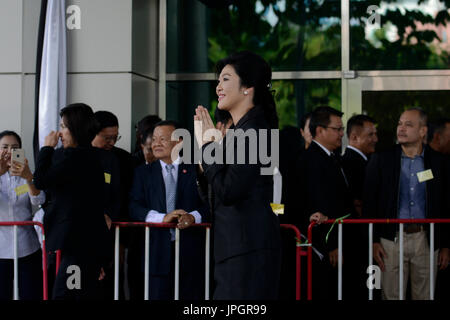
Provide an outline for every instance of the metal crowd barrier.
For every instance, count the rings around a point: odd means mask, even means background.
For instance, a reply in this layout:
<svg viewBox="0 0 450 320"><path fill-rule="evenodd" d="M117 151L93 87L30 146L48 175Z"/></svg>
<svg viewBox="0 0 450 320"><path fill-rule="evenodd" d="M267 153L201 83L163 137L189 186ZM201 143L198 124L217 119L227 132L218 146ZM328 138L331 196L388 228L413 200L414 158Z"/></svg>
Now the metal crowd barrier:
<svg viewBox="0 0 450 320"><path fill-rule="evenodd" d="M404 300L403 293L403 238L404 224L430 224L430 300L434 300L434 223L450 223L450 219L333 219L329 219L321 224L333 224L337 220L338 228L338 300L342 300L342 252L343 246L342 242L343 232L343 224L368 224L369 239L368 243L369 249L369 256L368 258L369 266L373 265L373 224L385 224L394 223L399 224L399 300ZM312 301L312 248L310 245L307 250L307 299ZM312 232L312 228L317 224L313 221L308 228L308 243L313 245ZM373 289L368 288L368 294L369 300L373 300Z"/></svg>
<svg viewBox="0 0 450 320"><path fill-rule="evenodd" d="M149 301L149 260L150 254L149 250L150 236L150 228L175 228L175 278L174 299L179 301L179 276L180 234L180 229L176 228L177 223L155 223L133 222L114 222L115 232L114 277L114 300L119 300L119 252L120 230L121 227L145 227L145 271L144 275L145 280L144 287L144 299ZM194 224L190 227L202 228L206 229L205 238L205 300L210 300L210 285L209 281L210 277L210 232L211 224L203 223L201 224ZM300 256L306 256L307 252L302 250L302 246L297 242L296 251L296 300L300 300L300 279L301 263ZM279 226L282 228L291 230L295 232L297 239L300 239L300 231L293 225L283 224Z"/></svg>
<svg viewBox="0 0 450 320"><path fill-rule="evenodd" d="M11 221L7 222L0 222L0 226L13 226L13 237L14 269L13 292L13 300L19 300L18 275L18 253L17 232L18 226L39 226L41 229L43 238L42 239L42 257L43 279L43 300L48 300L47 274L47 257L45 240L44 227L40 222L28 221Z"/></svg>

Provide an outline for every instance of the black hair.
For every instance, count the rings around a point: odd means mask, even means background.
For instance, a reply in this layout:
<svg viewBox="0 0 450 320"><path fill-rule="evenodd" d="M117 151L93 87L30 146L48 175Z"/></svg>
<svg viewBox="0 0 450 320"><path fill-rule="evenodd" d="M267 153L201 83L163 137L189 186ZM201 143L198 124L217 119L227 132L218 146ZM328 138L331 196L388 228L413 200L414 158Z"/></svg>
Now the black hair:
<svg viewBox="0 0 450 320"><path fill-rule="evenodd" d="M151 129L147 129L142 135L141 144L145 144L148 138L148 137L152 137L153 131L154 128L149 128Z"/></svg>
<svg viewBox="0 0 450 320"><path fill-rule="evenodd" d="M307 112L309 113L304 114L300 121L300 127L303 131L304 130L307 120L311 118L311 116L312 112Z"/></svg>
<svg viewBox="0 0 450 320"><path fill-rule="evenodd" d="M147 115L138 122L135 128L136 128L136 139L135 152L137 152L141 150L141 149L140 145L144 143L145 143L144 136L143 138L144 132L149 131L151 135L153 131L155 124L163 120L159 116L155 115Z"/></svg>
<svg viewBox="0 0 450 320"><path fill-rule="evenodd" d="M215 115L214 115L216 122L219 122L226 123L232 118L231 115L228 111L219 109L220 108L216 108L215 111Z"/></svg>
<svg viewBox="0 0 450 320"><path fill-rule="evenodd" d="M15 137L19 144L19 148L23 147L22 146L22 142L20 137L16 132L8 130L6 130L0 133L0 139L1 139L6 136L11 136Z"/></svg>
<svg viewBox="0 0 450 320"><path fill-rule="evenodd" d="M164 120L155 124L153 129L152 132L153 135L153 131L158 127L163 126L172 126L175 130L180 128L179 124L175 121L171 120Z"/></svg>
<svg viewBox="0 0 450 320"><path fill-rule="evenodd" d="M74 141L77 145L81 147L85 147L90 146L92 141L95 137L99 130L99 125L95 117L91 107L83 103L74 103L67 106L60 111L60 115L64 122L64 123L69 130Z"/></svg>
<svg viewBox="0 0 450 320"><path fill-rule="evenodd" d="M371 117L367 115L361 114L356 114L358 115L353 115L347 122L347 127L346 134L347 132L347 136L349 139L352 132L356 127L361 128L363 128L365 122L369 122L376 125L376 121Z"/></svg>
<svg viewBox="0 0 450 320"><path fill-rule="evenodd" d="M442 133L445 128L446 124L450 123L450 118L441 118L434 121L429 122L428 127L428 133L427 140L429 144L433 139L435 133Z"/></svg>
<svg viewBox="0 0 450 320"><path fill-rule="evenodd" d="M272 72L269 65L261 56L249 51L240 51L242 52L235 53L219 61L216 66L217 74L219 75L224 67L228 65L232 66L239 77L241 86L244 86L249 88L254 87L253 105L260 106L263 108L267 122L272 129L278 128L278 117L276 111L276 107L273 95L271 89Z"/></svg>
<svg viewBox="0 0 450 320"><path fill-rule="evenodd" d="M113 112L105 111L98 111L94 113L94 115L99 124L99 131L100 131L105 128L119 126L118 120L117 116L112 113Z"/></svg>
<svg viewBox="0 0 450 320"><path fill-rule="evenodd" d="M332 115L340 117L342 117L343 113L342 112L328 106L319 106L312 112L309 126L312 137L315 138L316 134L316 128L318 127L322 127L326 128L330 123L331 121L330 119Z"/></svg>

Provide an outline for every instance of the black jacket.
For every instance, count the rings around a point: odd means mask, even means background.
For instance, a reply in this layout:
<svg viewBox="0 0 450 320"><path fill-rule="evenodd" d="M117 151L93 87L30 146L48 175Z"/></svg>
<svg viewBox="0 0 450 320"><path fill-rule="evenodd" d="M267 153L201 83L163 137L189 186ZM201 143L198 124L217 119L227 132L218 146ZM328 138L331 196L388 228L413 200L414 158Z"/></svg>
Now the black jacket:
<svg viewBox="0 0 450 320"><path fill-rule="evenodd" d="M314 140L301 158L300 158L298 174L298 180L301 187L299 194L299 199L301 216L298 219L302 232L306 235L309 224L309 219L310 215L316 212L320 212L332 219L339 218L348 214L354 214L351 194L340 165L340 158L338 154L334 158L328 155ZM337 227L330 234L327 244L325 242L326 235L331 226L326 224L314 227L313 241L314 245L320 250L332 251L337 248Z"/></svg>
<svg viewBox="0 0 450 320"><path fill-rule="evenodd" d="M368 218L385 218L396 219L398 212L399 191L401 166L401 145L396 146L384 152L373 154L367 166L364 190L363 207L363 215ZM450 176L448 158L426 146L424 153L424 164L425 170L431 169L434 177L433 179L426 181L426 218L449 218L450 202L450 188L449 190ZM374 224L374 242L379 242L380 236L393 241L399 228L397 224ZM450 248L448 224L435 224L435 248L443 247Z"/></svg>
<svg viewBox="0 0 450 320"><path fill-rule="evenodd" d="M231 257L260 249L280 249L280 230L278 218L273 212L270 206L270 202L273 197L273 177L269 175L260 175L262 166L258 159L257 164L249 164L249 142L246 138L245 145L245 153L247 161L243 164L237 164L235 156L234 164L208 164L203 157L202 164L206 178L211 186L214 194L213 222L214 244L214 253L215 261L219 262ZM258 134L258 129L269 129L262 108L255 106L243 116L233 129L240 129L248 133L250 129L255 129ZM225 146L224 155L227 149L232 147L230 136L228 134L222 144L212 143L203 146L204 151L214 146L218 150ZM239 143L235 143L234 148L236 157ZM270 134L267 140L270 144ZM259 142L259 135L256 136Z"/></svg>
<svg viewBox="0 0 450 320"><path fill-rule="evenodd" d="M344 155L342 157L342 166L348 181L351 192L354 199L362 200L365 172L366 167L368 162L359 154L355 151L350 148L346 148Z"/></svg>
<svg viewBox="0 0 450 320"><path fill-rule="evenodd" d="M105 202L104 189L105 178L103 169L97 153L93 148L68 148L64 150L61 159L57 162L53 163L54 148L44 146L40 151L34 175L34 182L36 187L41 190L45 189L50 191L52 197L45 210L44 222L47 245L47 249L52 251L60 249L64 252L81 256L95 258L104 263L110 256L108 238L108 231L104 216L106 206Z"/></svg>

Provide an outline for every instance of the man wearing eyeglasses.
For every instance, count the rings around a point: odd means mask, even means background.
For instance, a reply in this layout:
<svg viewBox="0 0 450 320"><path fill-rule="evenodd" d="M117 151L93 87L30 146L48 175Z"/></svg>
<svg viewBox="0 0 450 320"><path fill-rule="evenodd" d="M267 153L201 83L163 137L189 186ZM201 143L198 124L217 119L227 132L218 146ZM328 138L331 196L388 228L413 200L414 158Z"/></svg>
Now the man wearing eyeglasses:
<svg viewBox="0 0 450 320"><path fill-rule="evenodd" d="M303 215L302 219L304 224L301 229L305 233L310 219L320 223L323 219L315 220L317 215L333 218L339 218L352 212L352 202L347 179L341 167L339 150L341 146L344 129L341 117L343 113L328 106L322 106L315 109L311 115L309 127L313 139L311 144L300 161L298 181L302 187L301 194L304 198L301 204ZM337 228L331 232L326 240L331 224L313 227L313 244L323 255L323 260L314 255L313 262L313 295L314 299L336 299L337 283L338 248L337 239Z"/></svg>

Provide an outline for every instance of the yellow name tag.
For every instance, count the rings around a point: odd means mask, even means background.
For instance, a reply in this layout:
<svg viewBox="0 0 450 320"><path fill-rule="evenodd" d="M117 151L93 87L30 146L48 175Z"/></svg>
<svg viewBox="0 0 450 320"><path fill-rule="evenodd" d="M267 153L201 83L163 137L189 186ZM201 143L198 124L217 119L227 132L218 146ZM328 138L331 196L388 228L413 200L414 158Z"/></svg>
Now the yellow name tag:
<svg viewBox="0 0 450 320"><path fill-rule="evenodd" d="M434 178L431 169L426 170L421 172L418 172L417 175L419 182L422 183L422 182L430 180Z"/></svg>
<svg viewBox="0 0 450 320"><path fill-rule="evenodd" d="M105 183L106 183L110 184L111 182L111 174L105 172L104 175L105 179Z"/></svg>
<svg viewBox="0 0 450 320"><path fill-rule="evenodd" d="M29 187L28 184L25 184L15 188L16 195L19 196L28 192L29 191Z"/></svg>
<svg viewBox="0 0 450 320"><path fill-rule="evenodd" d="M280 214L284 214L284 206L285 205L281 204L272 203L270 204L272 209L274 213L278 215Z"/></svg>

